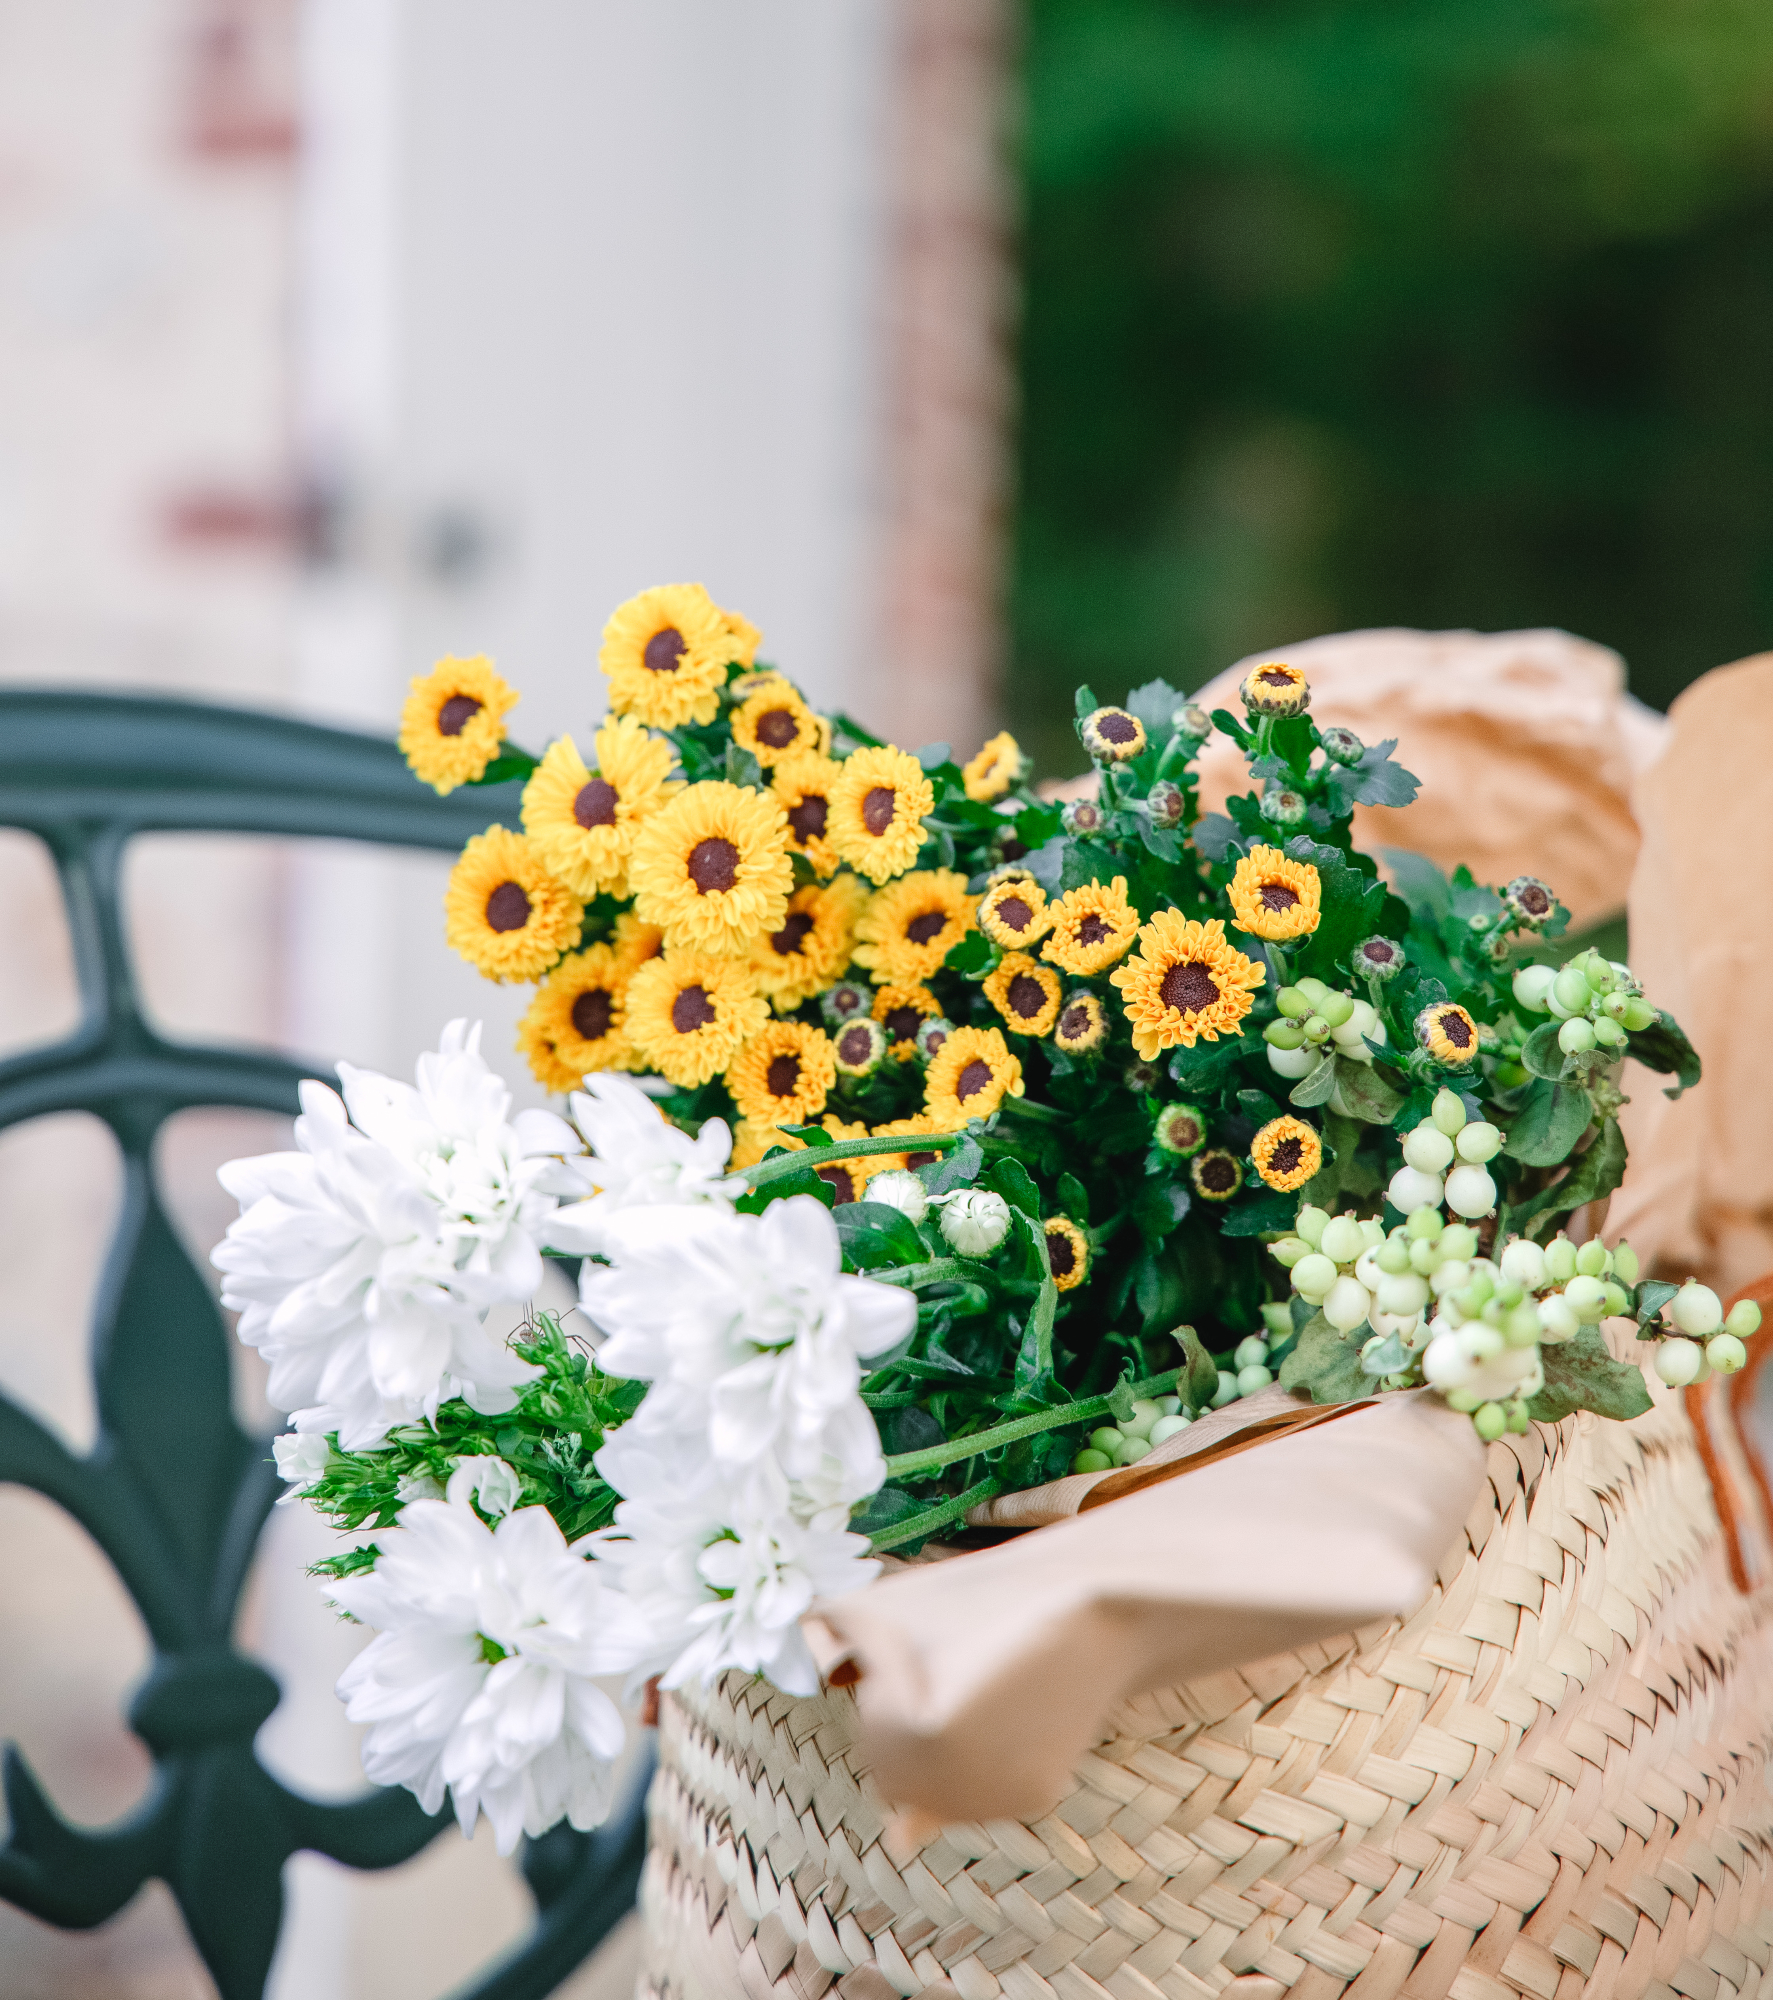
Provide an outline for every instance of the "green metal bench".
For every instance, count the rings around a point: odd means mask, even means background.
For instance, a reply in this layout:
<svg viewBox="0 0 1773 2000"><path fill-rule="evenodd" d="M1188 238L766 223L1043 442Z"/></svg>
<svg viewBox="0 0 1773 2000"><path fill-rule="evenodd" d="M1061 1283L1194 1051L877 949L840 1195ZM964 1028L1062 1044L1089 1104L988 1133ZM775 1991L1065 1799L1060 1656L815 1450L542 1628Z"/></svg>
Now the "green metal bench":
<svg viewBox="0 0 1773 2000"><path fill-rule="evenodd" d="M275 1678L233 1648L233 1625L261 1527L280 1489L266 1439L242 1432L230 1410L230 1338L209 1288L174 1235L155 1187L150 1152L160 1125L187 1107L237 1107L294 1115L299 1081L317 1070L272 1053L169 1043L143 1019L119 904L120 865L128 839L147 830L307 836L451 851L495 818L516 825L517 785L470 789L441 800L414 781L391 742L287 719L180 701L46 691L0 690L0 824L35 833L52 853L65 901L81 998L81 1021L65 1040L0 1062L0 1129L72 1109L96 1114L115 1134L124 1162L124 1203L98 1292L91 1350L99 1435L90 1455L78 1456L26 1411L0 1396L0 1480L31 1488L66 1510L104 1551L143 1618L155 1657L127 1718L154 1758L155 1782L141 1808L109 1827L75 1827L57 1812L15 1748L7 1748L3 1782L11 1829L0 1851L0 1897L57 1926L84 1930L110 1919L152 1877L167 1883L224 2000L259 2000L282 1924L284 1860L307 1849L366 1870L409 1860L449 1823L397 1789L330 1804L295 1794L257 1761L253 1740L282 1697ZM469 2000L541 2000L577 1967L634 1902L644 1847L644 1770L610 1824L591 1836L563 1827L525 1846L521 1865L538 1909L532 1934L462 1996Z"/></svg>

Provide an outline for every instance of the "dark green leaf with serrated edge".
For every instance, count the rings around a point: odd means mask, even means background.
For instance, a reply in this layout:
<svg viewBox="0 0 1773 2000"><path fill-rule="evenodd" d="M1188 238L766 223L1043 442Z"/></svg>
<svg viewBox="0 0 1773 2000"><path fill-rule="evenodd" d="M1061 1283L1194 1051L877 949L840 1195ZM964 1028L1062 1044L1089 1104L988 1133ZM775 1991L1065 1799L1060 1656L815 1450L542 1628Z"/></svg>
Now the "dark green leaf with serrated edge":
<svg viewBox="0 0 1773 2000"><path fill-rule="evenodd" d="M1145 726L1149 742L1159 746L1166 743L1173 732L1172 718L1187 698L1160 677L1145 683L1129 692L1124 705Z"/></svg>
<svg viewBox="0 0 1773 2000"><path fill-rule="evenodd" d="M1281 1366L1280 1385L1289 1390L1309 1394L1316 1403L1329 1404L1352 1401L1372 1393L1372 1383L1361 1369L1359 1347L1343 1337L1320 1312L1301 1329L1293 1351Z"/></svg>
<svg viewBox="0 0 1773 2000"><path fill-rule="evenodd" d="M1570 1341L1541 1347L1546 1386L1528 1402L1529 1413L1535 1421L1555 1422L1581 1408L1623 1422L1649 1411L1653 1404L1639 1367L1615 1361L1598 1326L1583 1326Z"/></svg>
<svg viewBox="0 0 1773 2000"><path fill-rule="evenodd" d="M1519 1113L1509 1130L1504 1149L1508 1156L1530 1166L1553 1166L1567 1158L1590 1124L1593 1110L1587 1092L1538 1078L1527 1087Z"/></svg>

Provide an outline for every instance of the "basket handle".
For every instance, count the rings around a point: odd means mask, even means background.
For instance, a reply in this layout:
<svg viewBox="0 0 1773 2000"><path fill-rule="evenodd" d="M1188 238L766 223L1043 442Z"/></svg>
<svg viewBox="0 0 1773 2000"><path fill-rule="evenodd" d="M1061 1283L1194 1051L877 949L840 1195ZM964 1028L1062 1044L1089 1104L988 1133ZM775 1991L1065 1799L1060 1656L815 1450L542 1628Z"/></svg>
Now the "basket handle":
<svg viewBox="0 0 1773 2000"><path fill-rule="evenodd" d="M1773 1486L1753 1437L1750 1419L1760 1374L1773 1351L1773 1275L1771 1271L1739 1290L1728 1303L1751 1300L1763 1307L1764 1327L1749 1341L1747 1363L1734 1377L1715 1377L1684 1390L1685 1405L1712 1488L1734 1585L1744 1593L1773 1580Z"/></svg>

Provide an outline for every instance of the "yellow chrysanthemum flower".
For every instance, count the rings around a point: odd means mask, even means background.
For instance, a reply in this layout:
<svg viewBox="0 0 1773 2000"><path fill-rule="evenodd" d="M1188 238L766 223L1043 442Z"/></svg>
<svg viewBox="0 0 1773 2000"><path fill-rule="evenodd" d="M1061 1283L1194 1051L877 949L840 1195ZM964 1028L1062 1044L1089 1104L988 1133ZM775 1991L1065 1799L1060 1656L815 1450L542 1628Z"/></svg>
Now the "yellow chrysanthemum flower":
<svg viewBox="0 0 1773 2000"><path fill-rule="evenodd" d="M1270 1187L1282 1192L1294 1192L1315 1177L1323 1165L1322 1141L1314 1128L1296 1116L1284 1115L1266 1123L1256 1134L1251 1145L1251 1156L1259 1177Z"/></svg>
<svg viewBox="0 0 1773 2000"><path fill-rule="evenodd" d="M1418 1041L1436 1060L1449 1067L1463 1067L1475 1062L1479 1054L1480 1030L1473 1016L1458 1003L1444 1002L1425 1008L1417 1018L1416 1031Z"/></svg>
<svg viewBox="0 0 1773 2000"><path fill-rule="evenodd" d="M773 791L786 811L790 847L803 855L817 876L830 877L840 866L840 857L829 835L832 797L842 768L835 760L814 751L789 755L774 765L771 774Z"/></svg>
<svg viewBox="0 0 1773 2000"><path fill-rule="evenodd" d="M1053 921L1043 887L1026 873L1003 876L992 882L979 902L977 924L993 942L1008 950L1026 949L1046 935Z"/></svg>
<svg viewBox="0 0 1773 2000"><path fill-rule="evenodd" d="M1320 879L1315 866L1290 858L1280 849L1260 844L1238 862L1228 893L1240 929L1269 942L1278 942L1315 932L1320 920Z"/></svg>
<svg viewBox="0 0 1773 2000"><path fill-rule="evenodd" d="M724 1083L745 1120L766 1125L809 1123L823 1108L837 1078L831 1042L821 1030L799 1022L774 1021L748 1040L727 1066Z"/></svg>
<svg viewBox="0 0 1773 2000"><path fill-rule="evenodd" d="M750 667L762 642L762 632L741 614L716 605L716 610L720 618L731 648L729 660L746 668Z"/></svg>
<svg viewBox="0 0 1773 2000"><path fill-rule="evenodd" d="M826 886L809 885L791 895L781 926L763 934L753 943L751 961L756 984L781 1012L789 1012L833 983L849 965L858 920L869 893L857 877L845 873Z"/></svg>
<svg viewBox="0 0 1773 2000"><path fill-rule="evenodd" d="M642 965L632 976L627 990L625 1028L638 1056L679 1088L699 1086L726 1068L743 1043L762 1030L769 1017L766 1004L755 991L747 968L740 961L708 953L670 951Z"/></svg>
<svg viewBox="0 0 1773 2000"><path fill-rule="evenodd" d="M843 762L831 795L829 836L842 859L878 886L911 868L924 839L923 818L934 809L934 790L916 758L892 747L868 747L855 752Z"/></svg>
<svg viewBox="0 0 1773 2000"><path fill-rule="evenodd" d="M989 802L1002 796L1021 778L1026 763L1016 739L1009 732L1001 732L988 741L963 768L963 779L968 798L977 802Z"/></svg>
<svg viewBox="0 0 1773 2000"><path fill-rule="evenodd" d="M522 813L526 835L549 869L587 900L599 892L620 893L636 824L679 788L668 783L674 753L668 739L652 736L631 716L608 719L593 735L595 769L587 768L571 736L560 737L550 747L524 789Z"/></svg>
<svg viewBox="0 0 1773 2000"><path fill-rule="evenodd" d="M940 1129L929 1113L925 1111L876 1126L872 1134L877 1137L925 1137ZM939 1150L914 1147L905 1152L875 1156L878 1162L877 1172L892 1169L911 1170L932 1163L941 1156Z"/></svg>
<svg viewBox="0 0 1773 2000"><path fill-rule="evenodd" d="M1008 953L983 983L983 993L1015 1032L1036 1037L1046 1036L1060 1014L1061 984L1057 974L1024 953Z"/></svg>
<svg viewBox="0 0 1773 2000"><path fill-rule="evenodd" d="M1080 737L1088 753L1100 764L1126 763L1141 754L1147 746L1147 734L1141 721L1125 709L1106 705L1097 709L1083 719L1079 726Z"/></svg>
<svg viewBox="0 0 1773 2000"><path fill-rule="evenodd" d="M517 1031L517 1048L526 1055L539 1082L554 1093L575 1089L587 1073L628 1068L632 1052L624 1030L625 996L628 973L617 953L605 944L563 957L539 988Z"/></svg>
<svg viewBox="0 0 1773 2000"><path fill-rule="evenodd" d="M1119 990L1138 1056L1153 1061L1161 1051L1241 1031L1239 1024L1251 1009L1253 991L1264 983L1267 972L1226 942L1223 923L1216 918L1202 924L1170 908L1159 912L1139 931L1139 952L1110 975Z"/></svg>
<svg viewBox="0 0 1773 2000"><path fill-rule="evenodd" d="M648 960L657 957L663 949L664 935L659 927L643 922L631 911L622 911L615 920L611 936L611 945L625 972L630 974Z"/></svg>
<svg viewBox="0 0 1773 2000"><path fill-rule="evenodd" d="M643 591L617 608L604 629L599 662L610 683L609 704L614 713L630 715L650 727L672 729L691 722L706 723L715 719L729 664L743 657L743 643L700 584L662 586Z"/></svg>
<svg viewBox="0 0 1773 2000"><path fill-rule="evenodd" d="M936 1131L956 1131L975 1118L988 1118L997 1111L1005 1095L1022 1096L1025 1090L1020 1061L1010 1053L999 1029L960 1028L948 1037L926 1071L926 1107Z"/></svg>
<svg viewBox="0 0 1773 2000"><path fill-rule="evenodd" d="M442 795L479 778L498 754L504 735L503 718L521 697L497 673L486 655L442 658L429 675L412 677L402 713L398 744L415 775Z"/></svg>
<svg viewBox="0 0 1773 2000"><path fill-rule="evenodd" d="M583 921L582 900L546 869L525 837L496 825L470 839L452 871L445 896L446 934L450 946L488 977L501 982L536 980L578 941Z"/></svg>
<svg viewBox="0 0 1773 2000"><path fill-rule="evenodd" d="M1101 1001L1092 993L1081 991L1071 994L1063 1003L1053 1029L1054 1044L1069 1054L1078 1055L1091 1053L1101 1045L1106 1036L1107 1024Z"/></svg>
<svg viewBox="0 0 1773 2000"><path fill-rule="evenodd" d="M693 948L749 958L756 937L781 928L794 881L782 808L773 795L719 781L706 781L690 786L644 820L636 830L629 859L629 875L637 916L664 929L668 948Z"/></svg>
<svg viewBox="0 0 1773 2000"><path fill-rule="evenodd" d="M1280 717L1295 715L1303 711L1309 702L1309 688L1307 678L1301 670L1281 662L1269 662L1253 668L1240 685L1240 695L1247 709L1253 714Z"/></svg>
<svg viewBox="0 0 1773 2000"><path fill-rule="evenodd" d="M916 1033L923 1020L942 1017L942 1005L924 985L914 984L881 986L875 997L871 1014L887 1035L890 1055L900 1063L912 1060L916 1054Z"/></svg>
<svg viewBox="0 0 1773 2000"><path fill-rule="evenodd" d="M947 869L913 872L874 894L859 920L854 957L870 970L874 983L905 985L921 983L940 968L950 948L973 928L973 904L963 876Z"/></svg>
<svg viewBox="0 0 1773 2000"><path fill-rule="evenodd" d="M741 1119L733 1128L730 1167L736 1172L760 1163L772 1148L796 1149L804 1146L804 1141L792 1138L770 1125Z"/></svg>
<svg viewBox="0 0 1773 2000"><path fill-rule="evenodd" d="M796 689L784 678L771 678L749 695L731 715L732 739L751 753L766 770L794 754L819 753L821 746L819 719Z"/></svg>
<svg viewBox="0 0 1773 2000"><path fill-rule="evenodd" d="M1066 1216L1053 1216L1044 1222L1044 1232L1050 1272L1059 1291L1068 1291L1083 1283L1088 1273L1092 1251L1087 1235Z"/></svg>
<svg viewBox="0 0 1773 2000"><path fill-rule="evenodd" d="M1076 976L1093 977L1117 963L1131 948L1139 932L1139 914L1128 899L1125 877L1115 876L1109 884L1086 883L1064 894L1051 909L1052 926L1041 956Z"/></svg>

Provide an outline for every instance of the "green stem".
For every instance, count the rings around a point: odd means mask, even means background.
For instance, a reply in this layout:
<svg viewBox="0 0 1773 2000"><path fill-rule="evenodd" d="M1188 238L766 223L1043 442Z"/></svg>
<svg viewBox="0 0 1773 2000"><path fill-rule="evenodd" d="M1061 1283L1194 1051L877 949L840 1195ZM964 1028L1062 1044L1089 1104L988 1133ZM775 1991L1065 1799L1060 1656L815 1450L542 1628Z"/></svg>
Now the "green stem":
<svg viewBox="0 0 1773 2000"><path fill-rule="evenodd" d="M1073 1115L1024 1097L1005 1096L1000 1109L1007 1115L1037 1123L1056 1125L1066 1125L1073 1122Z"/></svg>
<svg viewBox="0 0 1773 2000"><path fill-rule="evenodd" d="M838 1141L823 1147L808 1146L802 1150L767 1159L741 1171L753 1189L791 1173L850 1158L905 1151L914 1144L904 1134ZM914 1149L918 1151L939 1150L958 1145L966 1135L962 1133L916 1135Z"/></svg>
<svg viewBox="0 0 1773 2000"><path fill-rule="evenodd" d="M1034 1312L1037 1375L1044 1376L1051 1375L1053 1355L1053 1332L1057 1301L1057 1287L1049 1271L1042 1281Z"/></svg>
<svg viewBox="0 0 1773 2000"><path fill-rule="evenodd" d="M886 1458L887 1477L894 1480L919 1476L1051 1429L1081 1424L1109 1414L1116 1399L1112 1393L1040 1411L946 1443ZM1172 1392L1183 1371L1179 1368L1131 1385L1128 1392L1135 1398L1153 1397Z"/></svg>
<svg viewBox="0 0 1773 2000"><path fill-rule="evenodd" d="M942 1258L918 1264L876 1270L866 1274L878 1282L913 1288L926 1284L948 1281L977 1282L981 1272L980 1266L964 1264L956 1258Z"/></svg>
<svg viewBox="0 0 1773 2000"><path fill-rule="evenodd" d="M954 1498L896 1523L872 1539L872 1548L877 1553L929 1535L963 1517L968 1511L1000 1490L1000 1481L987 1477Z"/></svg>

